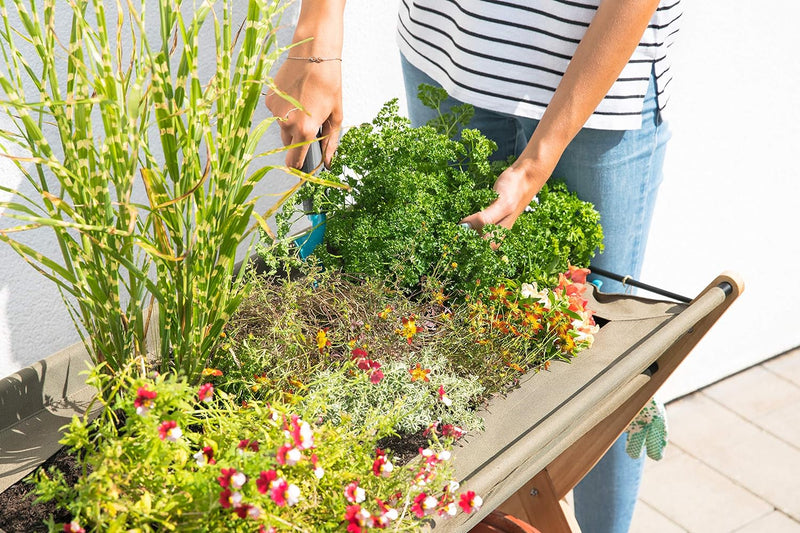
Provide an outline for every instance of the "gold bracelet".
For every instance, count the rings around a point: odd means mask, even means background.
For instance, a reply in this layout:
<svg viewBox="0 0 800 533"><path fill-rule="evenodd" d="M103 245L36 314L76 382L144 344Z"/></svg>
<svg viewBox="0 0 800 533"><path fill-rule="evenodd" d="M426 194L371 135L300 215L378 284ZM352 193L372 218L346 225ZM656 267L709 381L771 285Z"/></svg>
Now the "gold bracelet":
<svg viewBox="0 0 800 533"><path fill-rule="evenodd" d="M327 61L337 61L341 62L343 60L340 58L327 58L312 56L308 57L287 57L288 60L298 60L307 61L313 63L319 63Z"/></svg>

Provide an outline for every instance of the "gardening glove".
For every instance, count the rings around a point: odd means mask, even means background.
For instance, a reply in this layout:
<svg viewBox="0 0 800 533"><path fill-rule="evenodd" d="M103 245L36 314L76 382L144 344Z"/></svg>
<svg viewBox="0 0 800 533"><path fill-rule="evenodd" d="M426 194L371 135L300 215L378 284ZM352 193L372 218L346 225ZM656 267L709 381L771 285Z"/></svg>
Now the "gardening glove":
<svg viewBox="0 0 800 533"><path fill-rule="evenodd" d="M626 431L628 432L627 438L626 451L630 457L636 459L641 456L643 447L647 449L647 456L655 460L660 460L663 456L663 452L668 442L667 433L666 411L663 405L653 398L629 425Z"/></svg>

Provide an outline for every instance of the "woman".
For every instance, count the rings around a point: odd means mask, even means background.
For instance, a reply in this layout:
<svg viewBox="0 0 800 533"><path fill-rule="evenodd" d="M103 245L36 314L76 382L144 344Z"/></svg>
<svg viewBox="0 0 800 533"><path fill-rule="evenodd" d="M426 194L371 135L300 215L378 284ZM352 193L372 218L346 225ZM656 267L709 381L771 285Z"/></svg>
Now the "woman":
<svg viewBox="0 0 800 533"><path fill-rule="evenodd" d="M446 106L467 102L477 109L469 127L476 127L498 144L497 159L516 154L517 159L494 183L498 198L489 207L462 220L478 231L489 223L510 227L551 175L562 180L583 199L594 203L600 214L605 236L605 250L591 265L633 277L639 276L669 133L662 114L667 102L670 77L668 48L675 34L680 14L678 0L401 0L398 33L412 124L425 123L433 114L414 98L419 82L440 85L451 95ZM326 164L332 158L342 118L340 62L344 0L303 0L294 42L312 39L295 47L275 78L276 85L302 103L308 113L294 113L292 104L274 94L266 98L273 115L287 118L280 125L285 145L311 140L322 127ZM628 531L644 460L628 458L623 437L575 489L576 516L584 533ZM303 146L288 151L287 164L299 167L307 149ZM618 282L603 280L606 292L622 292L625 288Z"/></svg>

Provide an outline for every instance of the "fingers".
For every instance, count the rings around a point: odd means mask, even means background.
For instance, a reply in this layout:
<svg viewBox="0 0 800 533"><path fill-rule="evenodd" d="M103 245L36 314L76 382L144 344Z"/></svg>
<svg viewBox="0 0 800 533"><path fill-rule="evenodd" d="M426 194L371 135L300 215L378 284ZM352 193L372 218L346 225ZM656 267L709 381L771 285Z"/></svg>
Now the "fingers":
<svg viewBox="0 0 800 533"><path fill-rule="evenodd" d="M326 168L330 168L331 162L338 145L339 134L341 126L341 115L338 119L335 119L333 114L331 117L322 124L322 137L321 146L323 154L323 160Z"/></svg>

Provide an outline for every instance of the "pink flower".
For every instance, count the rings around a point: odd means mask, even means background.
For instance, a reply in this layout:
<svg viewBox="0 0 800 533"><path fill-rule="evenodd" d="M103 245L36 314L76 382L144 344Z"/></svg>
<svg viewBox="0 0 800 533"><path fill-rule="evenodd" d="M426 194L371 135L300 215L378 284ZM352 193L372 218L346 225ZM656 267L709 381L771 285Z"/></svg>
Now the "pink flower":
<svg viewBox="0 0 800 533"><path fill-rule="evenodd" d="M67 524L64 524L63 531L69 533L85 533L85 529L80 526L78 522L74 520Z"/></svg>
<svg viewBox="0 0 800 533"><path fill-rule="evenodd" d="M258 491L262 494L266 494L271 487L273 482L277 479L277 473L273 469L268 471L261 471L257 480L256 479L256 484Z"/></svg>
<svg viewBox="0 0 800 533"><path fill-rule="evenodd" d="M353 481L345 487L344 493L346 498L349 503L359 503L363 502L366 498L365 492L363 488L359 487L357 481Z"/></svg>
<svg viewBox="0 0 800 533"><path fill-rule="evenodd" d="M209 402L212 398L214 390L213 384L209 383L205 383L199 387L198 392L198 397L199 401L204 402Z"/></svg>
<svg viewBox="0 0 800 533"><path fill-rule="evenodd" d="M459 502L458 504L464 512L468 514L477 509L482 505L482 499L480 496L476 495L474 491L468 491L461 494L459 498Z"/></svg>
<svg viewBox="0 0 800 533"><path fill-rule="evenodd" d="M176 442L182 435L182 431L175 421L163 421L158 428L160 440L168 440L172 442Z"/></svg>
<svg viewBox="0 0 800 533"><path fill-rule="evenodd" d="M370 373L370 379L371 383L376 384L378 384L384 377L384 373L380 370L374 370L374 371Z"/></svg>
<svg viewBox="0 0 800 533"><path fill-rule="evenodd" d="M445 391L442 384L441 386L440 384L438 391L439 400L446 406L448 407L452 405L452 400L446 396Z"/></svg>
<svg viewBox="0 0 800 533"><path fill-rule="evenodd" d="M374 460L372 469L375 476L389 477L393 469L393 464L386 458L385 454L382 450L378 449L376 452L376 459Z"/></svg>
<svg viewBox="0 0 800 533"><path fill-rule="evenodd" d="M156 391L150 390L143 386L138 388L136 397L134 401L134 405L136 408L136 413L141 416L145 416L154 405L154 400L157 396Z"/></svg>

